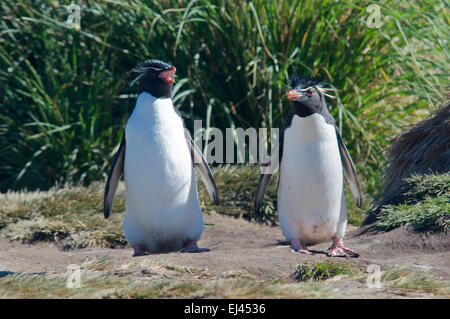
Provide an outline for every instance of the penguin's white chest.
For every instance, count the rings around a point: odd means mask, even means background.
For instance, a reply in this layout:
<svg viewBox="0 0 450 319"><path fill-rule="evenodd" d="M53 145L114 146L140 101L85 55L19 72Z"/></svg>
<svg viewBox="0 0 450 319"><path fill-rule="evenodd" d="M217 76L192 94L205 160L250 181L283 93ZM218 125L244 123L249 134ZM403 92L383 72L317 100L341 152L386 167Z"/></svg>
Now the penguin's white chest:
<svg viewBox="0 0 450 319"><path fill-rule="evenodd" d="M280 170L280 179L278 191L278 208L280 223L283 232L288 240L298 236L304 244L318 243L329 240L335 235L342 207L343 193L343 176L341 160L334 126L327 123L321 114L314 114L305 118L294 115L291 126L285 130L284 135L283 155Z"/></svg>
<svg viewBox="0 0 450 319"><path fill-rule="evenodd" d="M183 122L173 108L171 99L157 99L147 93L142 93L138 98L135 109L128 120L126 127L126 147L124 172L126 187L126 213L124 223L124 232L130 246L139 245L145 246L149 251L179 250L187 240L196 240L200 238L203 227L203 221L199 205L195 177L190 152L186 141Z"/></svg>

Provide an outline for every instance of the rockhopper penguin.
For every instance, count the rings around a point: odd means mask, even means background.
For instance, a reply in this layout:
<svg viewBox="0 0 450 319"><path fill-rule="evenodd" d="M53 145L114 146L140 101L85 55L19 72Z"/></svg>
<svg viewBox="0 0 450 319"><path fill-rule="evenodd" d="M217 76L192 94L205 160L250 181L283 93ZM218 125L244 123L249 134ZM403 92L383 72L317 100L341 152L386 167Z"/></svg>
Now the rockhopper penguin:
<svg viewBox="0 0 450 319"><path fill-rule="evenodd" d="M278 145L274 150L269 162L263 169L270 167L270 170L262 171L260 178L255 200L255 213L259 212L263 197L271 177L278 167L280 168L278 191L278 208L279 220L283 233L294 251L307 254L312 254L305 246L333 240L328 253L329 256L341 256L358 257L357 253L343 246L343 241L347 223L347 208L344 193L342 168L344 168L346 176L358 207L362 206L362 197L359 183L353 162L344 144L334 121L327 108L324 95L329 96L326 92L334 90L325 88L324 83L317 79L294 76L290 80L291 89L286 96L292 103L292 109L285 122Z"/></svg>
<svg viewBox="0 0 450 319"><path fill-rule="evenodd" d="M134 70L140 74L132 83L139 81L139 93L134 110L127 121L123 138L113 161L106 184L104 198L104 217L109 218L115 194L120 178L124 176L126 191L126 209L123 228L126 239L134 249L134 256L144 255L147 251L151 253L173 251L183 249L182 252L200 252L208 250L197 248L197 242L201 236L204 225L198 199L196 180L193 168L194 164L199 170L208 191L214 202L218 203L218 194L213 176L202 154L193 141L172 101L171 97L174 80L175 67L158 60L147 60Z"/></svg>

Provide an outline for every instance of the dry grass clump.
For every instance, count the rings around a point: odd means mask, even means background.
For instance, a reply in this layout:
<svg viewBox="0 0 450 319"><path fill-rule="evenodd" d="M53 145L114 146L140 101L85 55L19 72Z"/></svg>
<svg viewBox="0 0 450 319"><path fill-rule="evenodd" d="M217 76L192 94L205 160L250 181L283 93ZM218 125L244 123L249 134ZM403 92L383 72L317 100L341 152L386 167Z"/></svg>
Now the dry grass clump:
<svg viewBox="0 0 450 319"><path fill-rule="evenodd" d="M32 192L9 192L5 194L0 194L0 236L28 243L39 241L48 241L57 243L60 247L66 250L88 247L123 247L127 244L123 234L122 227L123 213L125 209L124 185L120 185L112 215L112 219L105 221L102 212L103 190L103 183L94 183L87 187L74 187L54 188L45 192L38 191Z"/></svg>

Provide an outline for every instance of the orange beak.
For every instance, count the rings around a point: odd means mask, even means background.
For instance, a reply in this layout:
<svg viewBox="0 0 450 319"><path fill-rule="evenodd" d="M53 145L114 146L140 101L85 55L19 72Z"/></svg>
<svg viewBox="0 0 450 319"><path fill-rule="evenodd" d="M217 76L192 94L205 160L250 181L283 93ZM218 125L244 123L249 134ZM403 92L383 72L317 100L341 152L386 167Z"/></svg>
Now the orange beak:
<svg viewBox="0 0 450 319"><path fill-rule="evenodd" d="M299 92L295 90L292 90L288 92L287 95L288 100L292 101L297 99L297 98L301 96L301 92L300 94Z"/></svg>
<svg viewBox="0 0 450 319"><path fill-rule="evenodd" d="M173 65L169 70L166 70L160 73L159 77L165 81L167 83L171 84L175 83L174 77L173 77L176 71L176 69Z"/></svg>

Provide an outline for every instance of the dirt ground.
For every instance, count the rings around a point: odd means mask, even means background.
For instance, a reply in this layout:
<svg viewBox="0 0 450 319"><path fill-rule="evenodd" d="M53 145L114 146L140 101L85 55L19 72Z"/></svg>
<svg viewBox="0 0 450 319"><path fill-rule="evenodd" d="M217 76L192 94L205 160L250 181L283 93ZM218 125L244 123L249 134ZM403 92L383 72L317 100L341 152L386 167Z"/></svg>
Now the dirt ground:
<svg viewBox="0 0 450 319"><path fill-rule="evenodd" d="M331 260L325 255L330 243L308 247L315 254L311 256L292 252L286 243L279 227L272 227L255 224L243 220L211 213L205 215L205 228L198 247L207 247L211 251L197 254L187 254L178 252L149 255L141 257L132 257L132 248L116 249L92 248L63 251L57 245L49 243L23 244L17 241L13 242L7 239L0 239L0 278L10 273L40 273L65 270L69 264L83 264L87 258L106 256L114 259L116 267L141 259L146 259L180 266L207 269L209 273L220 278L223 273L233 271L243 271L258 280L264 280L289 277L298 265L308 261L317 262ZM372 264L380 266L381 270L388 270L396 267L405 266L430 273L446 281L450 280L450 236L443 234L419 234L409 232L402 228L386 233L360 235L360 229L349 226L345 244L360 254L360 258L334 258L334 260L358 265L364 268ZM358 285L353 284L352 289L345 289L343 294L352 297L377 297L380 292L367 290L361 281ZM396 294L391 295L385 291L390 298Z"/></svg>

